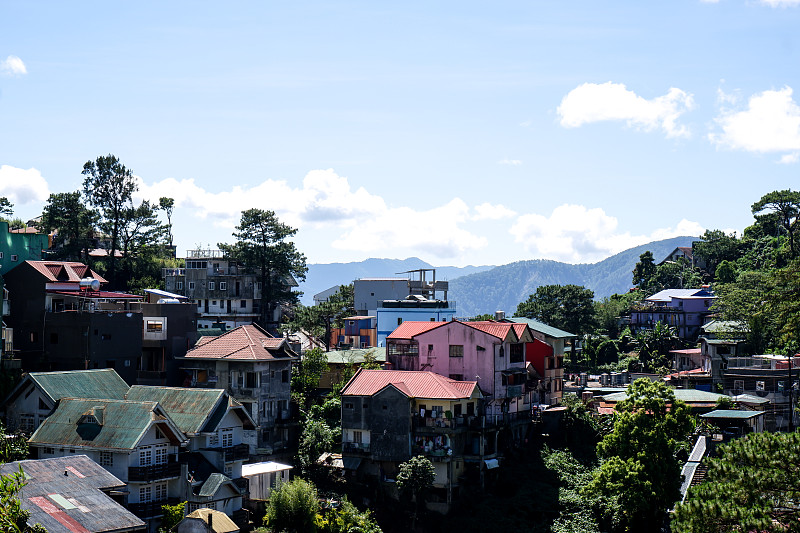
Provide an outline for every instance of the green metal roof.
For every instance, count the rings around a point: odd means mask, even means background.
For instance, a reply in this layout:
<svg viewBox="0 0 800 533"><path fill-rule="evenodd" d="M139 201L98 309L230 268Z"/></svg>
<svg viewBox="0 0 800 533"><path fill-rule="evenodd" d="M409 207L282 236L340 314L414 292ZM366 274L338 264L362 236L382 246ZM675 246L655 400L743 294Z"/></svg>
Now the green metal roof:
<svg viewBox="0 0 800 533"><path fill-rule="evenodd" d="M376 361L381 362L386 362L386 347L374 347L372 348L341 350L337 350L326 352L327 359L329 364L360 364L364 362L364 356L368 353L372 353Z"/></svg>
<svg viewBox="0 0 800 533"><path fill-rule="evenodd" d="M701 418L722 419L750 419L765 414L760 411L723 410L715 410L701 415L700 416Z"/></svg>
<svg viewBox="0 0 800 533"><path fill-rule="evenodd" d="M695 389L672 389L676 399L689 403L712 403L716 402L721 398L731 398L721 394L713 393ZM624 400L628 397L626 391L607 395L605 395L604 399L609 402L619 402Z"/></svg>
<svg viewBox="0 0 800 533"><path fill-rule="evenodd" d="M134 401L63 398L59 402L53 414L46 418L28 441L31 444L128 450L133 450L153 421L162 420L172 428L178 429L168 421L163 410L153 401L142 402ZM101 424L87 423L78 423L84 414L100 413ZM183 435L175 435L178 440L184 440Z"/></svg>
<svg viewBox="0 0 800 533"><path fill-rule="evenodd" d="M507 320L517 323L525 323L533 330L541 333L547 336L555 338L577 338L577 335L564 331L541 322L534 319L514 317Z"/></svg>
<svg viewBox="0 0 800 533"><path fill-rule="evenodd" d="M713 320L702 326L701 329L707 333L725 333L732 334L737 333L741 335L748 332L748 328L746 324L740 321Z"/></svg>
<svg viewBox="0 0 800 533"><path fill-rule="evenodd" d="M129 388L128 384L118 375L114 369L101 369L95 370L58 371L54 372L33 372L27 375L54 401L63 398L94 398L123 399Z"/></svg>
<svg viewBox="0 0 800 533"><path fill-rule="evenodd" d="M227 402L220 401L225 394L225 389L197 389L170 387L133 385L124 399L142 402L158 402L181 431L185 433L197 433L201 431L206 423L213 415L216 407L221 406L223 413L227 408Z"/></svg>
<svg viewBox="0 0 800 533"><path fill-rule="evenodd" d="M223 485L232 481L230 478L220 473L212 473L206 480L201 487L198 496L213 497Z"/></svg>

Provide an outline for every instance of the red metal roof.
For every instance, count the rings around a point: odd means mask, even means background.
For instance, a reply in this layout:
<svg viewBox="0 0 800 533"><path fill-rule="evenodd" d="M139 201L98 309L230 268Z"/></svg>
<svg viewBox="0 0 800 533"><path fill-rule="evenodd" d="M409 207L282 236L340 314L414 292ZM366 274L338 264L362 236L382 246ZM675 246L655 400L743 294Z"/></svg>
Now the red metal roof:
<svg viewBox="0 0 800 533"><path fill-rule="evenodd" d="M263 360L269 360L280 358L292 357L294 353L289 347L285 339L273 337L268 333L256 325L242 325L216 337L211 337L206 341L197 343L195 347L188 351L185 357L193 359Z"/></svg>
<svg viewBox="0 0 800 533"><path fill-rule="evenodd" d="M48 290L47 292L53 294L58 294L68 296L91 298L95 299L99 298L106 299L142 299L143 296L126 293L122 293L107 291L93 291L89 290L85 291L77 291Z"/></svg>
<svg viewBox="0 0 800 533"><path fill-rule="evenodd" d="M45 277L49 282L78 282L85 277L97 279L101 283L108 283L105 279L90 269L85 264L78 262L48 261L36 261L30 260L25 262Z"/></svg>
<svg viewBox="0 0 800 533"><path fill-rule="evenodd" d="M360 369L348 383L342 391L342 395L371 396L390 385L394 386L410 398L440 399L450 400L465 399L471 397L477 385L477 381L456 381L432 372L426 371L370 370Z"/></svg>
<svg viewBox="0 0 800 533"><path fill-rule="evenodd" d="M431 330L437 327L447 324L447 322L417 321L405 321L396 328L391 334L387 336L387 339L410 339L417 335Z"/></svg>
<svg viewBox="0 0 800 533"><path fill-rule="evenodd" d="M462 322L464 324L479 330L503 340L507 337L510 331L513 331L515 335L519 338L520 334L514 326L522 326L521 330L524 332L525 328L525 324L520 324L504 323L492 321L477 321L473 322Z"/></svg>

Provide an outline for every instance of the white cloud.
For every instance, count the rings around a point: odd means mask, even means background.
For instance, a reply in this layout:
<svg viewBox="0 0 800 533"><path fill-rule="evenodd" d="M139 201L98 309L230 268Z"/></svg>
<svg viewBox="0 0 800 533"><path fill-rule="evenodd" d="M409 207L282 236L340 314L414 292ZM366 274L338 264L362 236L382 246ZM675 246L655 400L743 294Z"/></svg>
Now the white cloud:
<svg viewBox="0 0 800 533"><path fill-rule="evenodd" d="M522 160L510 159L506 158L501 160L500 161L499 159L498 164L502 165L506 165L517 166L522 164Z"/></svg>
<svg viewBox="0 0 800 533"><path fill-rule="evenodd" d="M671 88L666 95L648 100L627 89L624 84L607 82L602 84L585 83L570 91L562 100L557 110L561 125L568 128L580 127L585 124L603 121L624 121L631 127L637 127L647 131L659 128L663 130L668 137L689 137L688 127L676 124L678 119L684 112L694 107L693 96L677 88Z"/></svg>
<svg viewBox="0 0 800 533"><path fill-rule="evenodd" d="M23 205L36 202L42 203L47 201L50 193L48 184L38 169L32 168L26 170L3 164L0 168L0 196L5 196L13 203L17 205Z"/></svg>
<svg viewBox="0 0 800 533"><path fill-rule="evenodd" d="M485 203L475 206L475 215L472 216L472 220L500 220L506 218L510 218L516 215L516 212L500 204L495 205L485 202Z"/></svg>
<svg viewBox="0 0 800 533"><path fill-rule="evenodd" d="M787 7L796 6L800 5L800 0L761 0L761 3L773 7Z"/></svg>
<svg viewBox="0 0 800 533"><path fill-rule="evenodd" d="M649 235L632 235L628 232L621 233L617 231L618 223L617 218L607 215L602 208L589 208L579 205L564 204L554 209L549 217L537 214L521 215L509 231L520 244L534 257L551 259L571 263L595 262L626 249L655 240L686 235L700 235L705 230L698 224L684 219L679 222L675 228L664 228L655 230Z"/></svg>
<svg viewBox="0 0 800 533"><path fill-rule="evenodd" d="M715 121L722 131L709 133L708 139L719 147L759 153L782 152L795 152L800 150L800 106L792 99L793 89L787 86L779 90L768 90L751 96L745 110L728 110L723 108Z"/></svg>
<svg viewBox="0 0 800 533"><path fill-rule="evenodd" d="M780 158L779 163L784 164L792 164L797 163L800 159L800 152L795 152L793 153L784 155Z"/></svg>
<svg viewBox="0 0 800 533"><path fill-rule="evenodd" d="M215 226L231 228L238 224L241 211L254 207L273 210L283 222L300 229L313 231L334 229L340 235L332 241L332 246L337 249L376 252L395 252L399 249L422 250L441 258L454 257L463 251L485 247L488 241L465 230L460 226L470 220L469 206L457 198L442 206L427 210L388 206L382 197L370 193L363 187L353 190L346 177L338 176L332 169L311 171L304 178L301 187L292 187L285 181L267 180L253 187L234 186L231 190L214 193L207 191L190 179L179 181L171 178L149 185L139 179L139 197L157 201L162 195L175 198L176 208L189 209L200 219L212 219Z"/></svg>
<svg viewBox="0 0 800 533"><path fill-rule="evenodd" d="M0 60L0 73L7 75L22 75L27 74L27 70L23 61L17 56L10 55L4 60Z"/></svg>

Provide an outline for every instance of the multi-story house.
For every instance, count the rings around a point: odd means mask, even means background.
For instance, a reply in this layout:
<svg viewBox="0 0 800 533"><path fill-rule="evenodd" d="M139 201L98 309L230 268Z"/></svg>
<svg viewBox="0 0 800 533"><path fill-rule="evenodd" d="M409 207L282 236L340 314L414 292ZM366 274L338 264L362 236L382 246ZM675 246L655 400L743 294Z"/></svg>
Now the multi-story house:
<svg viewBox="0 0 800 533"><path fill-rule="evenodd" d="M505 321L516 323L527 324L534 338L534 342L526 344L526 361L532 365L539 378L536 386L539 397L538 401L543 404L552 405L559 403L563 395L564 356L567 341L577 339L577 335L553 327L533 319L515 317Z"/></svg>
<svg viewBox="0 0 800 533"><path fill-rule="evenodd" d="M290 407L290 386L292 365L297 359L297 355L289 346L286 338L275 338L256 325L243 325L216 337L202 337L196 346L182 358L182 368L185 372L184 386L225 389L234 398L243 404L256 423L258 430L245 432L245 441L253 447L251 451L254 455L269 456L286 450L295 436L296 423L292 422Z"/></svg>
<svg viewBox="0 0 800 533"><path fill-rule="evenodd" d="M630 326L633 333L653 328L658 321L675 328L680 339L692 341L696 340L713 304L715 297L709 289L667 289L659 292L647 298L641 303L632 308Z"/></svg>
<svg viewBox="0 0 800 533"><path fill-rule="evenodd" d="M6 286L11 294L11 314L8 318L8 324L15 329L15 350L19 351L24 368L35 371L113 368L130 384L136 383L138 361L142 354L142 314L131 309L131 302L138 302L142 297L130 294L104 291L99 289L106 281L82 263L54 261L25 261L5 274Z"/></svg>
<svg viewBox="0 0 800 533"><path fill-rule="evenodd" d="M427 501L429 508L445 512L458 493L465 477L471 473L481 480L486 469L497 465L497 432L486 433L487 420L483 416L483 396L476 381L453 380L432 372L424 371L370 370L360 369L342 390L342 455L344 466L359 478L387 479L396 476L399 464L416 455L424 455L433 462L435 471L433 487Z"/></svg>
<svg viewBox="0 0 800 533"><path fill-rule="evenodd" d="M334 328L331 332L331 341L330 346L342 349L356 348L354 349L376 347L377 341L376 316L348 316L343 319L344 325L340 328Z"/></svg>
<svg viewBox="0 0 800 533"><path fill-rule="evenodd" d="M703 363L702 367L710 370L712 384L722 383L729 358L739 356L750 355L747 351L747 341L748 327L742 322L733 321L711 320L702 326L699 339L701 353L700 358Z"/></svg>
<svg viewBox="0 0 800 533"><path fill-rule="evenodd" d="M261 283L260 275L234 261L227 259L221 250L198 250L188 250L184 268L164 269L165 290L186 296L196 305L198 315L197 324L199 328L212 328L224 323L226 330L255 322L260 316ZM290 277L282 278L282 282L292 287L297 287L297 281ZM279 305L271 318L276 323L280 321L282 310Z"/></svg>
<svg viewBox="0 0 800 533"><path fill-rule="evenodd" d="M129 387L114 369L100 369L95 370L47 372L29 372L3 402L3 412L7 428L28 434L33 433L54 409L57 401L63 398L77 398L124 399Z"/></svg>
<svg viewBox="0 0 800 533"><path fill-rule="evenodd" d="M526 366L526 345L534 342L534 337L526 324L490 321L464 322L454 320L447 322L405 322L387 337L387 358L395 370L428 370L455 380L474 379L486 397L485 416L504 420L509 414L519 417L520 422L530 422L531 405L540 401L527 386L528 376ZM515 429L515 437L520 438L526 428L520 427Z"/></svg>
<svg viewBox="0 0 800 533"><path fill-rule="evenodd" d="M179 448L187 443L187 438L158 403L151 401L142 402L126 400L64 398L57 401L55 410L42 423L28 441L40 459L85 454L127 484L129 493L126 499L126 507L148 523L148 529L154 530L162 513L161 506L170 501L177 502L183 494L183 485L178 457Z"/></svg>

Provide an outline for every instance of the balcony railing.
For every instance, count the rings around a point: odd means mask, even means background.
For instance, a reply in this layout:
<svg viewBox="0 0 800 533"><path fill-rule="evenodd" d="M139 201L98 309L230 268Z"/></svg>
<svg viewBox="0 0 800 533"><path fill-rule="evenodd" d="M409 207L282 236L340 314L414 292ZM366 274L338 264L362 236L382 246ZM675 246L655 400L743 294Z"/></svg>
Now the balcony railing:
<svg viewBox="0 0 800 533"><path fill-rule="evenodd" d="M169 500L163 499L164 500L152 501L145 503L130 503L126 506L131 512L140 518L144 519L162 516L163 514L161 507L164 505L169 503Z"/></svg>
<svg viewBox="0 0 800 533"><path fill-rule="evenodd" d="M169 462L165 464L151 465L147 466L129 467L128 478L128 482L149 482L162 479L174 478L180 476L180 464L176 462L172 457Z"/></svg>
<svg viewBox="0 0 800 533"><path fill-rule="evenodd" d="M231 447L223 448L224 457L224 461L228 462L232 461L245 460L249 459L250 454L249 451L249 446L246 444L238 444Z"/></svg>
<svg viewBox="0 0 800 533"><path fill-rule="evenodd" d="M370 454L370 447L369 443L342 442L342 446L343 452L347 453Z"/></svg>

